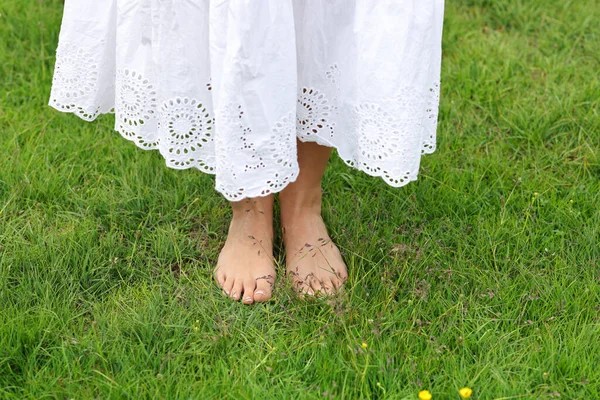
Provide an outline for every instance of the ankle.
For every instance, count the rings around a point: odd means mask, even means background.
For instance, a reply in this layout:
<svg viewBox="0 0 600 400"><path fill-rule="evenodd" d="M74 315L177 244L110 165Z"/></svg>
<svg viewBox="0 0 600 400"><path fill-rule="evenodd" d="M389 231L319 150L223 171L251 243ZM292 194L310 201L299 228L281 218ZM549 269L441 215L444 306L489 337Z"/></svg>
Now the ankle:
<svg viewBox="0 0 600 400"><path fill-rule="evenodd" d="M303 218L321 216L322 194L320 187L316 189L301 191L290 191L288 192L282 191L279 196L281 220L282 224L293 221L299 218Z"/></svg>
<svg viewBox="0 0 600 400"><path fill-rule="evenodd" d="M305 240L306 232L313 232L324 224L321 214L320 201L319 204L314 204L310 206L298 207L291 207L284 212L284 210L281 211L281 232L284 243L286 246L291 238L303 238L300 240ZM321 236L326 235L326 232L320 234Z"/></svg>
<svg viewBox="0 0 600 400"><path fill-rule="evenodd" d="M233 219L247 218L249 217L253 218L268 219L272 220L273 214L274 197L272 195L266 197L248 198L241 201L230 203L232 208Z"/></svg>

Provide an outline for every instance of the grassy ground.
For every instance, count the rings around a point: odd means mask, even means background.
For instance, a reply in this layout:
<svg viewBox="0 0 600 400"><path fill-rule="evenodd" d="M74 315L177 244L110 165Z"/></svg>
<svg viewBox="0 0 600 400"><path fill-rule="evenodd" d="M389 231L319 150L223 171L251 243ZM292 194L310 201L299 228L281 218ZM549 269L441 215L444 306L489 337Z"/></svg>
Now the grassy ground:
<svg viewBox="0 0 600 400"><path fill-rule="evenodd" d="M466 385L474 389L473 398L600 398L600 101L600 10L595 0L449 0L445 26L442 104L437 153L423 159L420 180L397 190L333 160L325 179L325 218L351 269L347 291L335 301L296 301L288 286L280 283L272 303L248 307L224 299L211 281L211 271L226 232L229 211L226 201L213 191L213 178L196 171L169 170L157 152L144 152L112 132L112 115L90 124L46 107L62 4L59 0L2 0L0 12L0 398L349 398L414 399L420 389L428 389L437 399L458 399L457 390Z"/></svg>

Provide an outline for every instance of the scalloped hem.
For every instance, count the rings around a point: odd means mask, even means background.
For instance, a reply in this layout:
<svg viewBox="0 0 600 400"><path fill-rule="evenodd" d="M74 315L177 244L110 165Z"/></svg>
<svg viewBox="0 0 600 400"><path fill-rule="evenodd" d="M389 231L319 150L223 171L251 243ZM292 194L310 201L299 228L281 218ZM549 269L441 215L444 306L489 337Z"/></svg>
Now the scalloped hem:
<svg viewBox="0 0 600 400"><path fill-rule="evenodd" d="M352 161L351 157L347 157L340 151L339 147L335 145L331 142L321 137L313 136L306 136L302 137L298 136L298 140L305 142L312 142L317 144L335 149L339 158L349 167L362 172L372 177L380 178L387 184L395 188L399 188L405 186L409 183L418 180L418 170L405 179L390 179L385 176L385 172L380 170L374 170L366 168L362 168ZM423 146L421 155L425 155L434 154L437 145L429 143L425 146Z"/></svg>
<svg viewBox="0 0 600 400"><path fill-rule="evenodd" d="M349 167L363 172L372 177L379 177L387 184L395 188L402 187L418 179L418 171L409 174L403 179L395 179L387 177L385 172L379 169L361 168L362 165L352 160L351 156L343 153L340 148L330 141L320 136L314 136L296 135L297 139L305 143L311 142L323 146L335 149L339 158ZM233 202L241 201L246 198L264 197L281 192L291 183L296 181L300 171L298 166L296 165L288 176L283 178L286 181L274 188L270 188L266 189L263 187L251 189L244 189L235 195L231 195L232 191L224 188L220 188L215 184L215 191L221 194L227 200ZM149 151L154 150L158 151L161 156L164 160L167 168L178 170L186 170L194 168L204 173L215 176L217 173L216 168L208 168L205 166L211 164L206 160L200 160L194 163L175 165L169 163L166 155L162 153L160 147L149 147L136 141L135 137L129 136L123 131L117 129L113 129L114 132L118 133L121 137L134 144L140 149ZM114 109L102 110L99 106L94 113L90 113L81 107L72 106L70 107L61 107L54 105L51 100L48 105L58 111L63 113L72 114L87 122L92 122L100 115L114 114ZM426 155L434 153L436 149L435 143L428 143L422 147L421 154Z"/></svg>

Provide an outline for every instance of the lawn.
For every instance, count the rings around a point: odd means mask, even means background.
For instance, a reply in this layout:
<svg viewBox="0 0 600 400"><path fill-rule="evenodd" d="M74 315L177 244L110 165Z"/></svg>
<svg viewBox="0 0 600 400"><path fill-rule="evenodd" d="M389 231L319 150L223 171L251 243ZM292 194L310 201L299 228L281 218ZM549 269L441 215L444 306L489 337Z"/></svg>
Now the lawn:
<svg viewBox="0 0 600 400"><path fill-rule="evenodd" d="M62 6L59 0L1 0L0 5L0 399L272 398L277 399L416 399L419 391L427 388L435 399L461 399L457 391L465 385L473 389L472 399L599 399L600 393L600 8L595 0L461 0L447 1L438 151L423 158L419 180L397 190L348 166L334 156L325 177L324 217L349 266L350 278L344 293L332 300L298 300L283 279L278 280L274 301L248 307L223 297L212 281L212 269L225 238L230 212L227 202L213 190L214 178L195 170L178 171L166 168L158 152L142 151L113 131L113 115L104 116L91 124L47 107ZM281 243L277 242L276 261L283 262Z"/></svg>

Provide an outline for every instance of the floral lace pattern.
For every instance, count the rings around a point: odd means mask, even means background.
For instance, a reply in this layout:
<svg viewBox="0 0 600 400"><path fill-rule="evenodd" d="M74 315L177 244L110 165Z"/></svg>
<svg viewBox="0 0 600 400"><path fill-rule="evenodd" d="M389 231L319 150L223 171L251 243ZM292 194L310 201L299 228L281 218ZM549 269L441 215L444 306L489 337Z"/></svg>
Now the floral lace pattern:
<svg viewBox="0 0 600 400"><path fill-rule="evenodd" d="M139 73L125 69L118 69L116 75L116 85L117 89L115 97L115 122L116 130L122 134L127 139L135 141L138 146L148 149L156 149L157 143L155 139L149 140L149 135L144 135L140 133L143 126L150 123L156 119L157 107L157 93L153 85Z"/></svg>
<svg viewBox="0 0 600 400"><path fill-rule="evenodd" d="M315 89L302 88L298 96L297 119L297 125L298 137L302 140L308 140L308 136L316 136L321 135L326 132L333 139L334 128L335 124L329 122L330 114L335 107L329 104L329 101L324 94Z"/></svg>
<svg viewBox="0 0 600 400"><path fill-rule="evenodd" d="M74 113L84 120L91 121L95 119L100 111L100 106L84 107L82 104L85 99L97 90L98 82L98 66L97 61L93 54L76 44L67 42L59 45L57 49L56 61L52 87L53 91L51 97L51 105L55 108L61 111Z"/></svg>
<svg viewBox="0 0 600 400"><path fill-rule="evenodd" d="M228 104L219 112L216 121L223 133L217 135L216 144L217 165L216 169L217 177L216 188L227 198L234 201L247 197L263 196L281 191L289 182L294 181L298 174L298 166L296 158L295 126L292 114L284 117L273 126L267 144L259 147L254 144L252 130L249 126L242 106L238 104ZM249 196L247 187L253 180L259 183L259 188L252 189ZM232 168L231 160L236 160L240 168Z"/></svg>
<svg viewBox="0 0 600 400"><path fill-rule="evenodd" d="M198 154L204 149L208 149L209 154L213 152L213 118L207 105L195 99L179 98L180 97L163 102L160 109L158 124L158 129L161 135L160 139L164 138L164 150L167 154L167 163L175 168L187 168L194 166L206 172L212 172L214 168L213 159L198 159Z"/></svg>

